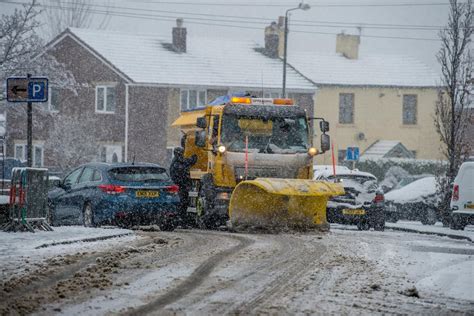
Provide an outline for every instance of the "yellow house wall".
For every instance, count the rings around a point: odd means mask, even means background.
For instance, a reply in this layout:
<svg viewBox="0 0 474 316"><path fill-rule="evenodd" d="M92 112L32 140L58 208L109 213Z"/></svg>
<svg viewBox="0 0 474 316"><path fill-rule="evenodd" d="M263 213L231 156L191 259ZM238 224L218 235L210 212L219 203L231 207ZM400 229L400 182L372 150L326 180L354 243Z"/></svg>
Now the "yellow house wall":
<svg viewBox="0 0 474 316"><path fill-rule="evenodd" d="M436 133L433 121L435 102L437 98L437 91L433 88L403 88L365 87L326 87L322 86L315 95L315 116L323 117L330 122L331 128L329 133L333 140L336 159L338 150L345 149L349 146L358 146L362 153L377 140L399 140L409 150L415 150L417 159L441 159L440 147L441 145L438 134ZM339 93L354 93L354 124L339 124ZM417 125L404 125L402 121L403 94L417 94ZM316 158L316 164L331 164L331 153L328 152ZM362 131L365 135L365 140L356 140L356 135ZM319 134L314 138L315 144L319 144Z"/></svg>

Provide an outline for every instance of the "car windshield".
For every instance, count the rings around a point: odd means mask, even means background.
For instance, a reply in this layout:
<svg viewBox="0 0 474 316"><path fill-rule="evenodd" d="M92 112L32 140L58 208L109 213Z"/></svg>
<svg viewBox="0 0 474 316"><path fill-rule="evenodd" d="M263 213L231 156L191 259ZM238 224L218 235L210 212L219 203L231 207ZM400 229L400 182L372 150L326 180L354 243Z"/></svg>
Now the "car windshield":
<svg viewBox="0 0 474 316"><path fill-rule="evenodd" d="M241 152L245 151L246 145L246 135L248 138L248 147L249 151L257 151L261 153L289 153L306 152L309 147L308 136L308 125L305 117L300 117L292 119L286 118L272 118L268 119L240 117L233 115L224 115L222 125L222 143L226 146L229 151Z"/></svg>
<svg viewBox="0 0 474 316"><path fill-rule="evenodd" d="M108 172L111 177L116 180L126 182L147 182L167 180L170 178L164 168L154 167L142 167L136 166L134 167L128 167L116 168L112 169Z"/></svg>

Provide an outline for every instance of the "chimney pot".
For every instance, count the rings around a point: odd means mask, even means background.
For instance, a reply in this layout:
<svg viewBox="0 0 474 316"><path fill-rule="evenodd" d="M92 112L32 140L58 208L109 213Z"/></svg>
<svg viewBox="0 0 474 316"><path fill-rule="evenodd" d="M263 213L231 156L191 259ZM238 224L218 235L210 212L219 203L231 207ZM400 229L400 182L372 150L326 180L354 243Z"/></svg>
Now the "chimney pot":
<svg viewBox="0 0 474 316"><path fill-rule="evenodd" d="M176 21L177 26L172 28L172 43L174 48L176 52L185 53L187 44L186 46L187 31L185 27L183 27L183 18L177 18Z"/></svg>

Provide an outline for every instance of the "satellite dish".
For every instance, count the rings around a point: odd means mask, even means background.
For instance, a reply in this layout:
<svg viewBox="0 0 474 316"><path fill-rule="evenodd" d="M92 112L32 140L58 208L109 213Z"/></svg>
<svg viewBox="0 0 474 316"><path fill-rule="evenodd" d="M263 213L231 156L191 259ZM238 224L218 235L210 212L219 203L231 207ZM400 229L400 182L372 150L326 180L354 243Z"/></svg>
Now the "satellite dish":
<svg viewBox="0 0 474 316"><path fill-rule="evenodd" d="M356 134L356 139L360 141L361 141L366 139L365 134L362 132L360 132Z"/></svg>

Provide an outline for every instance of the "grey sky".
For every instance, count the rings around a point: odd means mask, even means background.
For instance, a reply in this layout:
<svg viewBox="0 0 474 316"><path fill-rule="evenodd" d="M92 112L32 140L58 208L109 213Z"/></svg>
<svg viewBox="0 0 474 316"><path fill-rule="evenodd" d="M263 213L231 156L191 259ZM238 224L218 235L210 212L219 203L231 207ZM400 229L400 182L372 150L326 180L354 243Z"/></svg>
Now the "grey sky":
<svg viewBox="0 0 474 316"><path fill-rule="evenodd" d="M322 1L306 0L313 7L308 11L294 11L291 15L290 28L295 31L289 35L289 54L294 50L333 52L335 48L335 35L299 33L295 30L328 33L337 33L341 31L355 34L359 32L354 26L358 25L362 27L362 35L437 39L438 30L400 29L399 25L442 26L447 23L448 9L447 0L348 0ZM276 19L280 15L284 15L286 9L297 6L300 1L286 0L271 1L267 0L180 0L173 1L156 0L120 0L116 1L108 1L112 6L112 14L107 29L118 31L149 33L154 33L170 38L175 17L183 17L189 36L201 36L228 37L238 39L251 39L263 44L263 30L269 19ZM397 39L362 37L360 55L386 53L408 54L419 58L435 69L439 68L435 57L440 45L439 41ZM0 3L0 11L11 11L16 5ZM94 0L94 9L102 12L104 1ZM202 25L207 24L229 24L235 27L226 27L219 25ZM332 27L324 27L325 22L335 22ZM139 17L115 16L135 14ZM102 16L98 14L96 20L101 20ZM398 6L385 6L396 3ZM242 6L233 6L236 4L246 4ZM388 27L392 29L384 29L379 27ZM222 15L233 16L228 18ZM412 4L424 4L418 6ZM220 21L209 21L215 19Z"/></svg>

